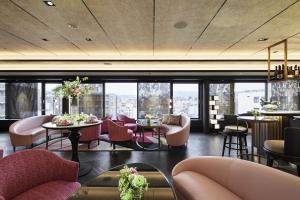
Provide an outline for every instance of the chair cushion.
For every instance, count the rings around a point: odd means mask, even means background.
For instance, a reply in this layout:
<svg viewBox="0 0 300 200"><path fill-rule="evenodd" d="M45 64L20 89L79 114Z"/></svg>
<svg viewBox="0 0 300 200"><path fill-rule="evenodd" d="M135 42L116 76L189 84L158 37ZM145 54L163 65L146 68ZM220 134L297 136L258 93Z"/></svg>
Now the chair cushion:
<svg viewBox="0 0 300 200"><path fill-rule="evenodd" d="M230 125L226 126L225 125L224 132L239 131L243 131L241 132L247 131L247 128L242 126Z"/></svg>
<svg viewBox="0 0 300 200"><path fill-rule="evenodd" d="M172 133L176 133L181 130L182 130L182 127L181 126L173 125L167 125L168 131L167 130L167 135L174 134Z"/></svg>
<svg viewBox="0 0 300 200"><path fill-rule="evenodd" d="M181 115L169 115L169 120L167 124L170 125L174 125L181 126Z"/></svg>
<svg viewBox="0 0 300 200"><path fill-rule="evenodd" d="M37 199L44 200L64 200L68 198L69 197L80 188L80 184L77 182L56 181L55 181L50 181L52 182L45 183L41 185L35 187L21 194L14 198L12 199L15 200L39 200Z"/></svg>
<svg viewBox="0 0 300 200"><path fill-rule="evenodd" d="M176 193L182 194L179 196L182 196L189 200L221 200L219 199L226 200L241 200L241 198L236 195L226 188L213 180L201 174L191 171L184 171L180 173L173 177Z"/></svg>
<svg viewBox="0 0 300 200"><path fill-rule="evenodd" d="M283 154L284 152L284 140L268 140L264 141L264 147L266 150L280 154Z"/></svg>

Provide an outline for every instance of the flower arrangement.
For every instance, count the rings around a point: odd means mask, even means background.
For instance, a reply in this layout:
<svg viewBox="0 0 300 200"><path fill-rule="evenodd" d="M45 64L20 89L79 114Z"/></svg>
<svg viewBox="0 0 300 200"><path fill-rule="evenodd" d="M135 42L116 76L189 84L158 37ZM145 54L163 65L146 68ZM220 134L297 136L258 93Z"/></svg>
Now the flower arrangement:
<svg viewBox="0 0 300 200"><path fill-rule="evenodd" d="M73 115L67 114L65 114L61 116L56 116L52 119L52 123L54 123L58 125L59 126L66 126L74 124L76 121L79 125L80 122L85 121L86 121L89 116L86 114Z"/></svg>
<svg viewBox="0 0 300 200"><path fill-rule="evenodd" d="M260 114L259 110L254 108L255 109L251 110L251 114L255 117L260 115Z"/></svg>
<svg viewBox="0 0 300 200"><path fill-rule="evenodd" d="M139 175L137 169L132 167L130 169L126 164L123 169L120 170L119 179L119 184L118 188L120 192L120 196L121 200L133 200L135 199L139 200L143 198L145 190L146 191L147 191L149 183L148 183L146 178L142 175Z"/></svg>
<svg viewBox="0 0 300 200"><path fill-rule="evenodd" d="M144 118L148 120L150 120L154 117L150 114L146 114Z"/></svg>
<svg viewBox="0 0 300 200"><path fill-rule="evenodd" d="M71 97L72 99L72 104L80 97L86 95L90 93L92 89L91 87L86 85L82 85L82 82L88 80L88 77L80 78L77 76L75 80L71 81L64 81L63 85L55 88L54 91L55 96Z"/></svg>

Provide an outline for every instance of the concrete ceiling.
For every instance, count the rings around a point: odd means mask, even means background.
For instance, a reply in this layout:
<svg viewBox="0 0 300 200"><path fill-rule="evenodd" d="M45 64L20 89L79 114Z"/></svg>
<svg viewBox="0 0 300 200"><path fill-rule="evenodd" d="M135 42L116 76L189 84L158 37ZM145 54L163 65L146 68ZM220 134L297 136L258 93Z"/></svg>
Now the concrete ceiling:
<svg viewBox="0 0 300 200"><path fill-rule="evenodd" d="M44 60L81 59L86 60L93 59L130 60L141 59L153 60L166 59L186 60L193 59L199 60L204 59L254 60L267 58L267 52L266 47L281 40L288 38L289 52L289 58L298 60L300 56L300 4L299 0L169 0L55 0L51 0L56 6L49 7L41 0L1 0L0 5L0 59L5 60L32 59ZM259 42L258 38L268 38L267 42ZM280 52L272 56L281 57ZM92 41L87 41L88 37Z"/></svg>

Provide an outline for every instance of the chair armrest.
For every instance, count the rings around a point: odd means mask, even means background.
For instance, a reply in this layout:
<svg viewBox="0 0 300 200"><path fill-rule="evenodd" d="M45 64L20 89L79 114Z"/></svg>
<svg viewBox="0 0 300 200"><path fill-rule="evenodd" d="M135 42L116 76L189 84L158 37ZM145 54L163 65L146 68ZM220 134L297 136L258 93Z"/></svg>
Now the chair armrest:
<svg viewBox="0 0 300 200"><path fill-rule="evenodd" d="M125 122L123 121L119 121L119 120L115 122L116 124L120 126L124 126Z"/></svg>
<svg viewBox="0 0 300 200"><path fill-rule="evenodd" d="M72 161L64 159L59 157L57 161L57 171L59 178L63 180L72 182L76 182L78 178L79 167L79 163Z"/></svg>

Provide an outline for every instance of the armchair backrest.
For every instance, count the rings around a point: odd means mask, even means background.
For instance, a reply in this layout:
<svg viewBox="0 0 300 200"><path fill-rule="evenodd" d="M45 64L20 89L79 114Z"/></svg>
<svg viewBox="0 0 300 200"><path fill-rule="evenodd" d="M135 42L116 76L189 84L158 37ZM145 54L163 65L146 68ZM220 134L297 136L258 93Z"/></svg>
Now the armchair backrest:
<svg viewBox="0 0 300 200"><path fill-rule="evenodd" d="M131 135L129 134L128 133L128 128L125 126L123 126L112 121L109 121L108 127L108 131L109 137L111 141L122 141L131 139Z"/></svg>
<svg viewBox="0 0 300 200"><path fill-rule="evenodd" d="M101 126L100 124L98 125L89 127L80 129L81 137L80 136L80 141L86 141L95 140L99 138L101 131Z"/></svg>
<svg viewBox="0 0 300 200"><path fill-rule="evenodd" d="M299 146L300 140L300 128L292 127L288 127L284 129L284 154L288 156L299 157L300 157L300 144Z"/></svg>
<svg viewBox="0 0 300 200"><path fill-rule="evenodd" d="M118 121L122 121L126 124L127 123L136 123L136 120L127 116L123 114L118 113L117 115L117 119Z"/></svg>
<svg viewBox="0 0 300 200"><path fill-rule="evenodd" d="M0 160L0 196L2 196L6 199L11 199L20 194L38 185L51 181L59 180L63 180L68 175L64 173L65 172L59 169L64 166L65 162L72 162L70 161L66 161L53 153L49 151L45 150L25 150L7 156L1 159Z"/></svg>
<svg viewBox="0 0 300 200"><path fill-rule="evenodd" d="M238 118L238 115L224 115L224 125L227 126L242 126L248 129L248 123L245 121L240 120L236 119Z"/></svg>
<svg viewBox="0 0 300 200"><path fill-rule="evenodd" d="M102 119L101 129L101 133L107 133L108 131L108 125L110 120L111 122L112 115L107 115L107 116L102 118L101 121Z"/></svg>

